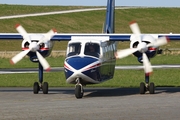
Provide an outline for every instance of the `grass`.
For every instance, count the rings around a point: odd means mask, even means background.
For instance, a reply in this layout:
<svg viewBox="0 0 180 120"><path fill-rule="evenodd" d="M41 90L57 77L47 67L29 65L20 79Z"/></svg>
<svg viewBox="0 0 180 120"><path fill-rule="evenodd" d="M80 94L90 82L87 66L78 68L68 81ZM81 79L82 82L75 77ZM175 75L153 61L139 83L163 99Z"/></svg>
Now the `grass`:
<svg viewBox="0 0 180 120"><path fill-rule="evenodd" d="M80 9L84 8L88 8L90 7L80 6L39 6L23 5L12 5L4 4L0 4L0 16L6 16L10 15L25 14L38 13L47 12L58 11L67 10Z"/></svg>
<svg viewBox="0 0 180 120"><path fill-rule="evenodd" d="M114 78L101 84L91 85L87 85L93 87L139 87L139 83L143 81L144 81L144 71L142 70L116 70L115 73ZM154 69L154 71L150 78L151 82L153 82L158 86L180 86L180 74L179 76L180 69ZM2 87L13 86L19 86L23 87L28 86L28 87L32 86L35 81L38 81L38 75L37 73L27 74L10 74L0 75L0 86ZM48 73L44 73L44 81L47 81L51 87L64 87L75 86L73 85L67 84L65 80L64 72L52 72ZM152 59L151 61L152 65L157 64L179 64L179 60L180 56L176 55L158 55L157 57ZM26 58L21 61L15 65L11 65L8 63L9 59L0 59L1 64L1 68L33 68L37 67L37 64L30 62L28 58ZM137 62L136 58L134 56L130 56L128 57L117 61L116 65L141 65L141 64ZM58 57L56 58L48 57L47 60L50 64L52 67L63 66L64 58L65 57Z"/></svg>
<svg viewBox="0 0 180 120"><path fill-rule="evenodd" d="M12 32L16 33L17 32L14 27L16 23L20 23L28 32L32 33L39 32L37 33L46 32L52 28L56 28L59 33L101 33L105 17L105 11L104 10L100 11L96 11L67 14L53 15L34 17L20 18L14 19L0 20L0 33ZM131 33L129 26L129 21L136 20L139 24L142 33L179 33L179 21L180 15L179 16L180 8L141 8L139 9L132 9L116 10L116 22L115 20L116 28L116 33ZM114 78L112 80L99 84L92 86L107 87L139 87L140 82L144 81L144 72L141 70L116 70ZM10 5L4 5L0 4L0 16L31 13L46 12L64 10L82 8L84 7L72 6L68 7L56 6L32 6ZM180 86L179 73L179 69L155 69L153 74L150 79L151 81L155 82L156 86ZM38 74L7 74L5 75L0 75L0 86L32 86L34 82L38 80ZM51 73L44 73L44 81L48 81L51 87L56 86L75 86L73 85L66 84L65 79L63 72L55 72ZM9 64L9 59L2 58L4 59L0 59L1 68L32 68L37 67L37 64L32 63L26 58L21 61L17 64L13 66ZM151 60L152 64L179 64L179 56L177 55L166 54L166 55L157 56L157 57ZM0 41L0 51L14 51L21 50L21 41L14 41L6 40L4 41ZM140 65L137 61L135 57L130 56L128 57L117 61L116 65L132 65L136 64ZM51 58L53 57L48 57L47 60L52 67L59 66L63 66L64 57ZM68 42L56 42L53 50L65 50ZM162 47L163 49L170 48L179 48L180 42L171 42L167 45ZM119 49L121 49L129 47L129 42L119 42Z"/></svg>
<svg viewBox="0 0 180 120"><path fill-rule="evenodd" d="M1 68L5 69L6 68L34 68L38 66L38 64L36 63L31 62L28 57L26 57L24 58L16 64L15 65L11 65L9 62L10 59L5 58L1 58L0 60L1 66ZM159 64L179 64L180 62L180 56L178 55L165 54L165 56L163 53L162 55L158 55L154 58L151 59L151 63L152 65ZM132 55L125 58L121 59L119 59L116 61L116 65L141 65L137 60L137 58ZM47 57L46 59L49 63L51 66L52 67L59 67L64 65L64 61L65 57L63 56L59 56L61 57Z"/></svg>
<svg viewBox="0 0 180 120"><path fill-rule="evenodd" d="M108 81L101 83L102 84L89 85L87 86L96 87L139 87L140 82L144 82L144 72L141 70L116 70L115 73L114 78ZM33 73L31 74L27 74L29 73L25 74L16 74L0 75L0 86L3 87L32 87L34 82L37 81L38 81L38 74ZM158 69L159 70L154 70L154 72L152 76L150 77L150 81L155 83L156 86L170 86L179 87L180 85L180 77L179 75L180 69L166 69L162 70ZM50 73L45 73L44 76L44 81L46 81L48 82L50 87L68 87L73 86L75 85L68 84L66 83L64 73L62 72L54 72Z"/></svg>
<svg viewBox="0 0 180 120"><path fill-rule="evenodd" d="M14 26L19 22L27 31L31 33L33 32L44 33L48 31L52 28L56 28L59 33L101 33L102 31L104 21L105 17L105 11L103 10L101 11L94 11L88 12L72 13L66 14L52 15L32 17L20 18L14 19L0 20L0 33L4 33L9 32L17 33ZM116 22L115 20L116 28L116 33L131 33L129 26L129 22L133 20L137 21L141 29L141 33L179 33L179 23L178 19L180 19L180 15L178 13L180 12L180 8L141 8L137 9L126 9L116 10ZM73 6L68 7L56 6L55 7L51 6L45 6L47 7L39 6L22 6L0 5L0 9L8 7L0 13L0 17L4 15L2 13L7 13L7 15L21 14L37 12L42 12L62 10L70 9L83 8L81 7L71 7ZM0 41L0 51L15 50L21 50L21 41L14 41L6 40L4 41ZM56 42L55 47L54 45L54 50L65 50L67 42ZM177 48L180 46L180 42L172 42L164 47L162 48ZM120 43L118 48L125 48L129 47L129 42L124 43ZM177 19L171 19L175 17Z"/></svg>
<svg viewBox="0 0 180 120"><path fill-rule="evenodd" d="M152 65L165 64L179 64L180 62L180 56L178 55L164 54L160 54L162 55L158 55L150 60ZM116 61L116 65L141 65L137 60L137 58L132 55L125 58L121 59L120 59Z"/></svg>

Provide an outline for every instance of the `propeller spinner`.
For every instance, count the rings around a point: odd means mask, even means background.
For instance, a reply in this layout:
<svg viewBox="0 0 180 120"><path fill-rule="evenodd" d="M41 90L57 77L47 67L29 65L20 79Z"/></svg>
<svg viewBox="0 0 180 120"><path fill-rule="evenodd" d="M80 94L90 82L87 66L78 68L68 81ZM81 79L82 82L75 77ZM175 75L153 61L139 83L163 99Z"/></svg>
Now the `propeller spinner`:
<svg viewBox="0 0 180 120"><path fill-rule="evenodd" d="M37 57L40 63L43 67L44 70L48 71L50 70L50 66L48 62L46 60L38 51L40 48L40 44L48 41L53 37L56 32L57 31L53 29L46 33L38 42L32 41L31 41L29 36L25 29L19 24L17 25L16 26L16 30L20 33L24 40L28 41L29 43L29 48L19 53L13 57L10 61L11 64L16 64L18 62L31 51L32 52L36 52Z"/></svg>
<svg viewBox="0 0 180 120"><path fill-rule="evenodd" d="M153 71L151 65L151 64L145 52L147 52L149 47L157 47L167 44L167 42L170 40L166 37L163 37L159 38L152 43L147 44L147 43L142 41L141 38L141 34L138 24L134 21L130 23L130 27L135 37L135 38L139 43L137 47L138 48L130 48L118 51L117 50L116 57L117 58L123 58L128 56L129 55L134 53L138 51L142 53L143 62L144 70L145 74L149 74L148 75Z"/></svg>

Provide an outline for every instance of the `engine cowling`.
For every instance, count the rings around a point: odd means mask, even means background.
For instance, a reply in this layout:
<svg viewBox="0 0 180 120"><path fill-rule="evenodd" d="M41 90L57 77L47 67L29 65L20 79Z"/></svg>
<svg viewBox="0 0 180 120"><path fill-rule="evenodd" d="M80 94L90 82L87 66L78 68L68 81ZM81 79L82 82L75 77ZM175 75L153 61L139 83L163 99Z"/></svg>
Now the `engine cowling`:
<svg viewBox="0 0 180 120"><path fill-rule="evenodd" d="M38 45L38 48L37 48L40 53L43 57L45 57L49 56L52 50L54 44L55 43L51 41L47 41L45 42L44 42ZM30 42L35 43L37 43L40 41L38 39L42 38L41 37L40 35L39 38L36 40L31 40L29 43L29 41L25 39L25 40L22 41L22 45L21 46L23 51L26 50L30 49L29 48ZM32 51L30 51L27 55L29 56L31 61L34 62L38 62L38 59L36 53ZM30 37L32 37L31 35Z"/></svg>
<svg viewBox="0 0 180 120"><path fill-rule="evenodd" d="M154 43L157 39L157 37L152 35L142 35L141 38L142 42L146 43L147 45L151 43ZM155 57L158 52L159 48L154 46L152 47L148 47L148 50L145 52L147 56L149 59ZM130 40L131 40L130 44L130 48L137 48L139 44L139 41L137 41L135 36L133 35L132 35ZM140 63L144 62L142 60L142 52L138 51L136 52L134 52L133 55L137 57L137 58Z"/></svg>

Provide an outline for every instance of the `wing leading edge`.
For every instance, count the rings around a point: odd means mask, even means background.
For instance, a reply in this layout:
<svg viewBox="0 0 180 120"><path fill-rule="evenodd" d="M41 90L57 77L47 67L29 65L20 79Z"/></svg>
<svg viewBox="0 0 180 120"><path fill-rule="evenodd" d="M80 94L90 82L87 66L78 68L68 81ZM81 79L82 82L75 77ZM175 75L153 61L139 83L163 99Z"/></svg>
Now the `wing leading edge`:
<svg viewBox="0 0 180 120"><path fill-rule="evenodd" d="M139 70L144 69L143 66L137 65L134 65L130 66L116 66L115 69L118 70ZM175 68L179 69L180 67L180 65L178 64L176 65L153 65L152 68L157 69L168 69Z"/></svg>
<svg viewBox="0 0 180 120"><path fill-rule="evenodd" d="M53 41L68 41L72 40L73 37L84 37L88 38L87 37L91 38L96 37L96 38L99 37L106 37L109 39L106 41L130 41L132 34L58 34L54 35L51 39ZM0 33L0 40L10 39L11 40L21 40L24 38L18 33ZM152 34L150 35L154 35L158 37L166 36L167 37L171 40L180 40L180 34ZM29 35L30 37L34 36L32 37L38 37L36 38L43 37L41 36L45 33L30 33ZM146 34L141 34L144 35Z"/></svg>

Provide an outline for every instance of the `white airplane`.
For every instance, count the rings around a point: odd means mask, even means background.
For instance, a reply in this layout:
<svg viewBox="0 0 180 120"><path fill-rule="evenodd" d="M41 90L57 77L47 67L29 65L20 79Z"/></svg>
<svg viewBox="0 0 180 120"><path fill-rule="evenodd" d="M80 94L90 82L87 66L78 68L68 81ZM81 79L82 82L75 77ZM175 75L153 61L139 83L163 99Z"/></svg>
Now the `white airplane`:
<svg viewBox="0 0 180 120"><path fill-rule="evenodd" d="M153 95L155 88L154 83L149 83L149 76L152 71L152 67L149 61L150 58L155 57L159 50L159 46L167 44L168 40L180 40L180 34L141 34L140 30L136 22L131 22L130 27L133 33L134 34L115 34L114 26L115 10L115 0L108 0L107 2L106 21L105 19L104 29L102 34L59 34L54 30L50 30L47 34L38 33L34 33L28 34L21 25L17 25L16 29L19 33L0 33L0 39L23 39L22 44L22 51L11 59L11 63L15 64L22 59L26 55L30 56L30 61L39 63L39 82L35 82L33 88L34 95L38 93L41 88L44 94L48 94L48 83L43 81L43 70L50 70L50 66L44 58L48 56L51 52L53 45L53 41L69 41L67 47L67 52L66 57L64 63L64 71L67 83L75 84L75 94L76 98L82 98L84 93L83 86L90 84L96 84L112 79L114 75L116 58L122 58L127 56L133 54L137 57L139 62L143 63L143 66L145 74L145 84L143 81L140 85L140 93L143 94L148 90ZM128 49L117 51L117 47L118 41L130 41L130 48Z"/></svg>

